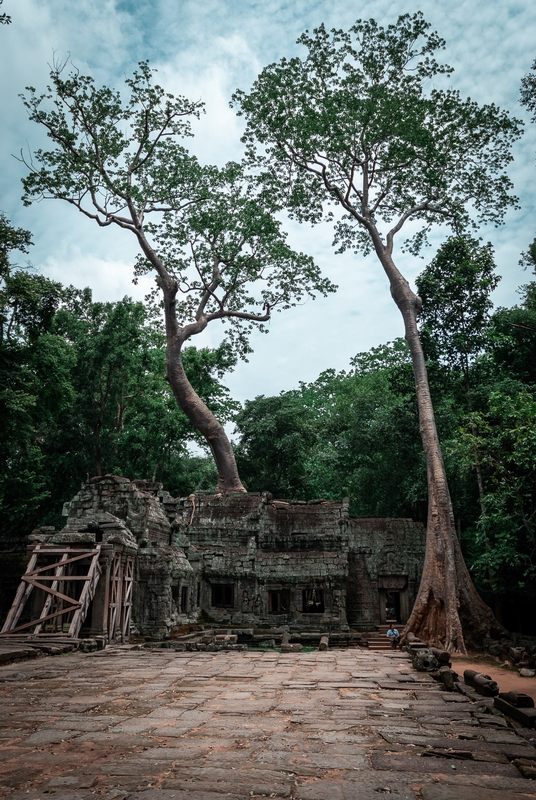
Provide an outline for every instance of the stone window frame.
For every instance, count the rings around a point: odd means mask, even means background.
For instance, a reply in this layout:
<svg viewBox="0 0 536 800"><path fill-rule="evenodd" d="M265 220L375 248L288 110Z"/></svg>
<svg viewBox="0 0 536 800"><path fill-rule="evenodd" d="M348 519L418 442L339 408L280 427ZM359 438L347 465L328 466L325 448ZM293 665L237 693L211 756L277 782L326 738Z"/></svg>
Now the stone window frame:
<svg viewBox="0 0 536 800"><path fill-rule="evenodd" d="M267 589L267 612L271 615L285 615L290 613L291 599L291 590L286 587L276 587ZM283 595L286 602L286 610L273 610L273 603L274 595L278 597L277 605L280 606Z"/></svg>
<svg viewBox="0 0 536 800"><path fill-rule="evenodd" d="M214 608L234 609L235 605L235 584L223 583L211 583L211 606Z"/></svg>
<svg viewBox="0 0 536 800"><path fill-rule="evenodd" d="M302 614L321 614L325 613L325 600L324 589L314 586L311 586L302 588ZM314 605L314 611L313 609L310 603Z"/></svg>

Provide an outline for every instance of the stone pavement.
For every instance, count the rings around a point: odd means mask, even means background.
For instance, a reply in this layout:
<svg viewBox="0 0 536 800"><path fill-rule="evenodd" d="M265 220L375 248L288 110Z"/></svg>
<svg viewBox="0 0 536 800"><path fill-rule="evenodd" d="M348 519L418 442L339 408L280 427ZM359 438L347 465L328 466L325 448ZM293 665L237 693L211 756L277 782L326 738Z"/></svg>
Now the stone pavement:
<svg viewBox="0 0 536 800"><path fill-rule="evenodd" d="M91 654L77 653L0 667L0 797L15 800L96 800L219 800L257 797L292 798L296 800L377 800L387 794L395 800L521 800L536 797L536 782L521 776L535 768L536 753L529 730L511 727L503 717L490 712L485 701L474 703L462 695L443 692L429 675L414 672L405 653L371 653L359 650L280 654L276 652L177 653L166 649L150 651L118 647Z"/></svg>

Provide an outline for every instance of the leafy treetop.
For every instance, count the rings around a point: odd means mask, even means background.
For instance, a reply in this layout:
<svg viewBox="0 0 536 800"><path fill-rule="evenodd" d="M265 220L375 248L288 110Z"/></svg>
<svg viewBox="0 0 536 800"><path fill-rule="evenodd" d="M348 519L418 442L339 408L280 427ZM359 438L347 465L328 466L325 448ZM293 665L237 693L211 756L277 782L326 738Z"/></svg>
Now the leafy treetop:
<svg viewBox="0 0 536 800"><path fill-rule="evenodd" d="M533 113L532 122L536 122L536 58L532 65L531 72L522 78L521 85L521 103L526 106L529 111Z"/></svg>
<svg viewBox="0 0 536 800"><path fill-rule="evenodd" d="M274 308L287 308L318 291L324 294L336 288L323 278L311 258L290 249L276 217L277 201L258 179L247 175L242 165L231 163L222 168L203 166L183 146L180 139L191 134L190 118L199 116L203 103L173 97L153 82L153 72L144 61L126 82L131 96L124 101L120 93L105 87L97 89L92 78L73 71L64 79L62 64L53 68L48 92L39 96L31 86L23 99L32 120L43 125L55 145L53 150L39 150L28 164L31 173L24 179L24 203L43 198L58 198L67 201L101 226L117 225L136 234L143 255L137 260L136 275L156 270L158 283L173 306L169 331L183 341L203 330L213 320L229 321L228 338L242 357L248 353L247 338L253 324L263 328Z"/></svg>
<svg viewBox="0 0 536 800"><path fill-rule="evenodd" d="M483 349L487 341L486 331L493 306L490 295L500 281L500 277L494 273L495 267L491 244L481 246L477 240L467 236L449 237L441 247L432 261L415 281L422 301L420 316L422 331L428 353L452 367L458 367L467 378L470 364Z"/></svg>
<svg viewBox="0 0 536 800"><path fill-rule="evenodd" d="M263 69L249 94L237 90L233 99L248 122L244 139L251 159L263 165L286 194L286 201L299 219L315 222L322 218L324 200L341 205L345 216L337 224L336 239L342 250L350 246L362 252L384 246L391 254L395 234L409 221L421 223L405 245L412 252L418 251L433 223L448 223L456 232L472 221L500 224L507 208L518 203L510 192L512 185L504 170L512 158L509 147L521 135L521 123L493 105L480 106L451 89L427 88L436 76L448 76L453 69L438 62L433 54L446 45L419 13L400 16L396 24L383 27L373 20L359 20L346 32L334 29L329 34L323 25L297 39L308 51L305 58L284 59Z"/></svg>

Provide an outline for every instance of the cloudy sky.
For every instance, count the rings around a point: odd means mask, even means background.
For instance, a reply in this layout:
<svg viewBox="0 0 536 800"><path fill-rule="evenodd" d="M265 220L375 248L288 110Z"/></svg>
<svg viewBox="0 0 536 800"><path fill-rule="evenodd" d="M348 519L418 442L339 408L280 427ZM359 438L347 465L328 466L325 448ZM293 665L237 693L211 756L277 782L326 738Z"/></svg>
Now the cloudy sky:
<svg viewBox="0 0 536 800"><path fill-rule="evenodd" d="M97 300L114 300L126 295L142 298L144 288L131 286L135 244L128 232L100 228L58 201L49 201L24 209L20 201L23 167L12 155L44 144L41 131L28 120L18 95L28 85L45 88L49 62L70 57L82 71L92 74L98 82L118 87L139 61L147 58L159 71L159 82L170 91L206 101L207 114L195 125L196 137L190 145L205 162L221 164L241 156L240 137L243 123L227 105L234 88L248 89L263 65L302 52L295 42L302 31L324 22L326 26L347 28L358 18L373 17L384 25L395 21L398 14L420 10L448 43L444 59L456 69L450 84L479 102L493 102L528 121L528 116L518 103L520 81L536 57L536 4L530 0L468 0L454 4L449 0L349 2L340 0L118 0L5 0L2 10L12 15L12 25L0 28L0 207L16 225L33 230L35 243L31 260L46 276L81 287L90 285ZM240 365L227 381L235 398L242 400L295 387L299 381L311 381L326 368L345 369L354 354L402 335L402 323L377 260L332 253L330 230L293 225L289 228L292 244L315 257L327 276L341 287L336 296L307 303L294 310L275 315L269 335L255 337L249 363ZM527 125L525 134L515 148L515 160L510 171L522 210L509 213L505 227L483 229L480 236L494 244L498 269L503 278L495 297L497 305L517 303L516 289L529 278L518 266L519 255L535 237L536 125ZM426 252L424 261L397 254L399 264L411 282L433 255L433 249ZM437 246L444 234L438 233L433 243ZM208 333L203 343L215 344Z"/></svg>

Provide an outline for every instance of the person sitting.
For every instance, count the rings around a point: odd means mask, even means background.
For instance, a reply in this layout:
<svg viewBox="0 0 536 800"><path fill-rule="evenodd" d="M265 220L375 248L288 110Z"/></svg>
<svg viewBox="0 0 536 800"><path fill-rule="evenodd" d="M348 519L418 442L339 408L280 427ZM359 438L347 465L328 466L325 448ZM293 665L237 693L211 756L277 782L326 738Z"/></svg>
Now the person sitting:
<svg viewBox="0 0 536 800"><path fill-rule="evenodd" d="M395 628L393 623L391 623L389 628L386 634L387 638L390 640L392 649L396 649L398 644L400 640L400 636L399 631Z"/></svg>

